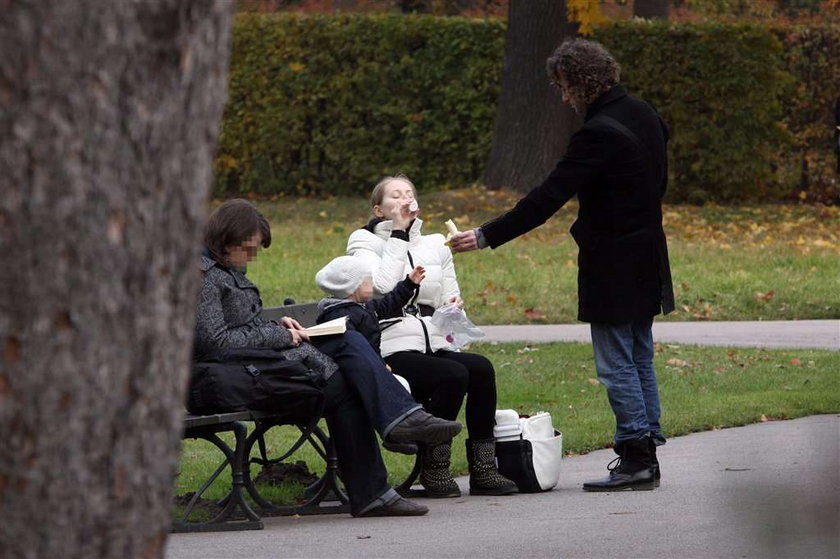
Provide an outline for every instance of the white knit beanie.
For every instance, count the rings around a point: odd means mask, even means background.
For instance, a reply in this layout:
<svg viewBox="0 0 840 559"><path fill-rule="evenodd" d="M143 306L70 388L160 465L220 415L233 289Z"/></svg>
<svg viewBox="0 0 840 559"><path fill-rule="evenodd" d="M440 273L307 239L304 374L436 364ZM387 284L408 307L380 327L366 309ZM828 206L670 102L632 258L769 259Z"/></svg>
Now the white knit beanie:
<svg viewBox="0 0 840 559"><path fill-rule="evenodd" d="M316 274L315 281L320 289L336 298L345 299L355 292L364 280L372 275L367 263L361 258L350 256L341 256L332 260Z"/></svg>

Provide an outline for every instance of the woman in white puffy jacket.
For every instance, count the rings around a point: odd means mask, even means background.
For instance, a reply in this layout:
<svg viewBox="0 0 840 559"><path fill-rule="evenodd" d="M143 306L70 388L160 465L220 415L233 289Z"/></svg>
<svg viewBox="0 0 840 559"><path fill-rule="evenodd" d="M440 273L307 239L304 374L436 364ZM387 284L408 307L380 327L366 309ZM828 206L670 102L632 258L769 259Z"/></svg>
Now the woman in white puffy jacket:
<svg viewBox="0 0 840 559"><path fill-rule="evenodd" d="M381 354L393 371L407 379L415 400L424 405L429 413L447 419L456 419L466 393L466 422L470 437L466 442L470 476L470 494L503 495L517 492L516 484L498 473L495 463L495 445L493 434L496 399L495 373L492 363L480 354L454 351L445 334L431 323L430 318L436 309L450 303L463 305L453 263L452 254L441 234L422 235L414 185L406 176L384 178L374 189L371 200L374 217L367 226L352 233L348 241L347 253L368 260L371 269L375 295L389 293L415 266L424 266L426 275L418 290L406 306L402 317L382 320ZM423 447L420 481L430 497L458 497L460 491L450 472L451 441L442 444Z"/></svg>

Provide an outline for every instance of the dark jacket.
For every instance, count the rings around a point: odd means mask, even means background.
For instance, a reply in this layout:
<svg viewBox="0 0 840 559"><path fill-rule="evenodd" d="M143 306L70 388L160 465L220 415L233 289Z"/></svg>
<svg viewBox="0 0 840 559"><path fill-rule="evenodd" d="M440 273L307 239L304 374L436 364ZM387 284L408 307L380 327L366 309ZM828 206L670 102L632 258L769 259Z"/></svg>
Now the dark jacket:
<svg viewBox="0 0 840 559"><path fill-rule="evenodd" d="M665 235L662 226L661 200L665 193L667 182L667 128L653 107L628 95L621 86L616 86L596 100L588 109L583 127L572 136L566 153L545 181L522 198L512 210L482 226L482 231L490 246L494 248L541 225L570 199L577 194L580 205L577 219L571 227L571 233L579 247L578 266L579 321L602 323L622 323L649 318L661 312L668 313L675 308Z"/></svg>
<svg viewBox="0 0 840 559"><path fill-rule="evenodd" d="M376 351L380 355L381 330L379 320L404 316L404 307L409 303L419 285L407 278L397 283L393 290L378 299L373 299L363 304L346 299L324 298L319 303L319 314L316 321L320 323L335 319L344 316L348 317L347 325L348 329L356 330L362 334Z"/></svg>
<svg viewBox="0 0 840 559"><path fill-rule="evenodd" d="M338 368L333 361L310 344L304 343L296 347L291 345L292 336L290 331L276 322L263 319L261 315L263 306L257 287L247 279L242 272L222 266L208 256L202 256L200 266L203 276L203 282L197 309L194 346L194 357L197 361L206 355L227 349L250 348L270 348L281 349L286 358L305 361L310 368L322 372L328 377Z"/></svg>

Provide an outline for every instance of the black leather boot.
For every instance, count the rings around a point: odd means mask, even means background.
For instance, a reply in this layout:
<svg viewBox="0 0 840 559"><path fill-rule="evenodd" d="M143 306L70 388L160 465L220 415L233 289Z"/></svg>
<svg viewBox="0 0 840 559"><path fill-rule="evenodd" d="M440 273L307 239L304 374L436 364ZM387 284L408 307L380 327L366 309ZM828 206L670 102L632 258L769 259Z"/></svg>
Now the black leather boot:
<svg viewBox="0 0 840 559"><path fill-rule="evenodd" d="M654 487L660 487L660 472L659 463L656 454L656 445L654 440L650 437L650 454L652 463L652 467L654 474Z"/></svg>
<svg viewBox="0 0 840 559"><path fill-rule="evenodd" d="M495 459L495 440L491 439L484 440L466 440L468 462L470 475L470 495L492 495L497 496L506 495L518 492L518 488L514 482L499 473L497 467Z"/></svg>
<svg viewBox="0 0 840 559"><path fill-rule="evenodd" d="M608 467L610 474L605 478L584 483L582 488L586 491L594 491L653 490L655 486L655 480L651 450L651 445L649 437L617 443L614 450L619 456Z"/></svg>
<svg viewBox="0 0 840 559"><path fill-rule="evenodd" d="M420 477L420 482L426 491L426 496L436 498L448 498L461 496L460 488L455 481L450 470L451 450L451 441L435 445L428 445L421 448L422 466Z"/></svg>

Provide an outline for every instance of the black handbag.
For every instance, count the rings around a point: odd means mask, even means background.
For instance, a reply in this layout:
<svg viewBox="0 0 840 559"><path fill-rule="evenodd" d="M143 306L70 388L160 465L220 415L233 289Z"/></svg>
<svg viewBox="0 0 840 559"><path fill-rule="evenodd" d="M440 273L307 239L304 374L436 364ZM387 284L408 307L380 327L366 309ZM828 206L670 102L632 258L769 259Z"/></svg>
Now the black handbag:
<svg viewBox="0 0 840 559"><path fill-rule="evenodd" d="M325 377L322 373L313 371L304 361L287 359L280 350L256 348L230 350L207 356L193 365L189 388L187 407L190 413L201 415L251 410L277 412L294 419L310 420L323 414Z"/></svg>
<svg viewBox="0 0 840 559"><path fill-rule="evenodd" d="M494 431L496 442L495 446L498 470L502 475L515 482L520 493L531 493L551 490L556 486L559 480L562 455L562 434L553 427L551 417L547 412L541 412L529 417L521 417L513 410L497 410Z"/></svg>
<svg viewBox="0 0 840 559"><path fill-rule="evenodd" d="M530 493L543 491L538 480L534 467L533 449L530 441L525 439L512 441L496 442L496 454L499 473L515 482L520 493Z"/></svg>

